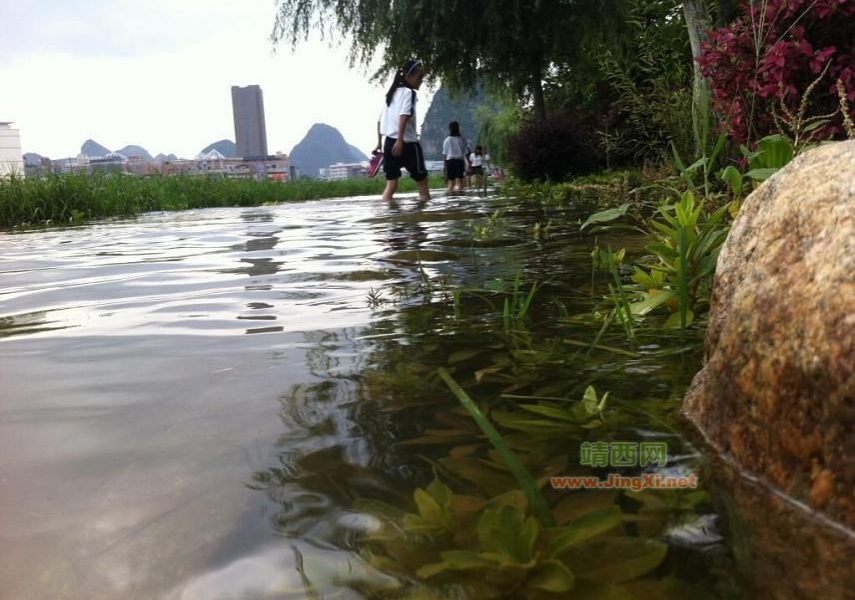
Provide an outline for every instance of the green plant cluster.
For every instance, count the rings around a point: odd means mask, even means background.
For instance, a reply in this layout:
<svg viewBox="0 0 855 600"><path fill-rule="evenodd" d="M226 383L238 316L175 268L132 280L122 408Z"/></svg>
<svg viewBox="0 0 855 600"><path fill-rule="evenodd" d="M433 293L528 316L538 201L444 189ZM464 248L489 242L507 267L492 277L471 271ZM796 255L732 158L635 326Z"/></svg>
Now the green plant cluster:
<svg viewBox="0 0 855 600"><path fill-rule="evenodd" d="M658 593L667 598L676 592L689 593L690 587L674 579L642 579L661 565L667 555L667 546L659 541L628 536L624 532L624 513L607 499L600 505L593 504L579 511L565 513L560 525L545 527L529 514L526 498L520 492L511 491L486 500L454 493L436 477L426 489L418 488L413 495L415 512L403 513L393 507L383 507L384 527L364 540L364 553L371 564L389 574L405 576L415 573L420 583L404 596L396 589L393 597L409 599L447 597L456 590L471 598L487 599L624 598L635 598L634 592ZM363 507L377 513L378 503L369 503Z"/></svg>
<svg viewBox="0 0 855 600"><path fill-rule="evenodd" d="M145 212L181 210L210 207L249 206L325 198L381 194L384 184L382 178L335 181L302 180L282 182L183 176L167 177L145 177L117 174L89 174L80 173L37 177L0 179L0 227L7 228L23 225L61 224L78 223L84 220L121 216L134 216ZM404 192L415 190L415 184L408 178L403 178L399 189ZM429 183L435 188L445 186L440 177L434 175Z"/></svg>

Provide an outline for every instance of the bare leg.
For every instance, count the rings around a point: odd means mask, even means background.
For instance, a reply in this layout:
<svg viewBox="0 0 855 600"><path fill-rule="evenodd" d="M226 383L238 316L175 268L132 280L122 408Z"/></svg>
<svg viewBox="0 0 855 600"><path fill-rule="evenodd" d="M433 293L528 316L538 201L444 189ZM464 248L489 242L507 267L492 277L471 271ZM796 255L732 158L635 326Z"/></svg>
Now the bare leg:
<svg viewBox="0 0 855 600"><path fill-rule="evenodd" d="M391 201L397 188L398 182L397 178L391 180L387 180L385 189L383 195L382 199L386 201Z"/></svg>
<svg viewBox="0 0 855 600"><path fill-rule="evenodd" d="M424 179L416 183L419 191L419 200L426 200L430 199L430 196L428 184L428 179Z"/></svg>

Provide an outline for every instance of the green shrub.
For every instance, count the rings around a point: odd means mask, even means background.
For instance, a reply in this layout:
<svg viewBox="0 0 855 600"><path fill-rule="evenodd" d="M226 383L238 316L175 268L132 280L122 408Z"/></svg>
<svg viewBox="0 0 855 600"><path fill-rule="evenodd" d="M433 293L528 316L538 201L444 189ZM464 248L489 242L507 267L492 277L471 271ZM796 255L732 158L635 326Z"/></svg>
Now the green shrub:
<svg viewBox="0 0 855 600"><path fill-rule="evenodd" d="M524 124L519 133L511 142L509 146L510 165L514 175L524 181L544 180L555 181L562 181L572 176L589 174L604 166L604 157L598 137L589 121L579 116L566 114L553 116L542 120L531 120Z"/></svg>

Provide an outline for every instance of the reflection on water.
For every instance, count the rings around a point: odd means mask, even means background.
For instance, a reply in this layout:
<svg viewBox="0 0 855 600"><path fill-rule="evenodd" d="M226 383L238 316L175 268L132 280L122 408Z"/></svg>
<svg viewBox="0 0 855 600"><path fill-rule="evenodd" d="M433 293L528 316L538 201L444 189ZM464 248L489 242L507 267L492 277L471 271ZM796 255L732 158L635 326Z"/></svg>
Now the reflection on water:
<svg viewBox="0 0 855 600"><path fill-rule="evenodd" d="M374 568L358 553L360 537L381 527L375 516L354 506L365 499L412 510L413 491L444 465L449 446L408 443L432 429L452 429L475 445L461 451L488 458L489 446L430 373L457 350L479 347L487 367L502 359L490 296L470 297L461 308L470 327L460 329L441 285L505 288L521 265L544 284L544 301L535 320L546 332L556 324L544 321L550 295L581 311L591 304L577 289L588 280L589 240L578 240L577 214L510 211L492 239L476 240L468 223L494 213L496 198L440 198L422 206L406 197L390 208L373 196L260 208L197 210L60 230L0 234L0 479L0 545L0 588L4 600L31 598L169 598L194 600L278 598L366 598L402 587L402 582ZM627 403L647 401L621 436L667 436L689 469L698 458L666 422L678 389L698 360L639 348L633 361L605 354L546 367L564 387L554 393L578 394L591 379ZM655 499L625 500L650 509L673 551L664 572L701 580L728 576L727 552L709 507L653 509ZM548 218L556 224L549 239L533 239L530 225ZM644 386L626 384L630 372L644 373ZM484 484L501 490L503 478ZM383 302L369 303L370 294L379 294Z"/></svg>

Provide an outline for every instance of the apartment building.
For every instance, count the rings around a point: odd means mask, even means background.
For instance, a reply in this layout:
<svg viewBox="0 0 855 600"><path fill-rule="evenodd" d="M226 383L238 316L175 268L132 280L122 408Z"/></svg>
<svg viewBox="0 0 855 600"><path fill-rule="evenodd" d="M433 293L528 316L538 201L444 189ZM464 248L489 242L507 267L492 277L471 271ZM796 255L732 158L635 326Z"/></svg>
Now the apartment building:
<svg viewBox="0 0 855 600"><path fill-rule="evenodd" d="M0 177L6 177L12 174L23 177L25 168L22 154L20 136L19 130L11 127L12 121L0 121Z"/></svg>
<svg viewBox="0 0 855 600"><path fill-rule="evenodd" d="M332 180L344 180L367 177L367 163L362 162L360 163L339 163L329 166L327 172L327 179Z"/></svg>

